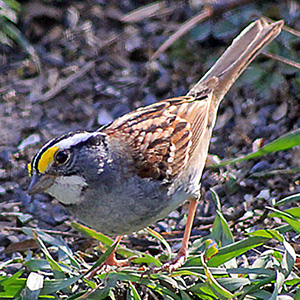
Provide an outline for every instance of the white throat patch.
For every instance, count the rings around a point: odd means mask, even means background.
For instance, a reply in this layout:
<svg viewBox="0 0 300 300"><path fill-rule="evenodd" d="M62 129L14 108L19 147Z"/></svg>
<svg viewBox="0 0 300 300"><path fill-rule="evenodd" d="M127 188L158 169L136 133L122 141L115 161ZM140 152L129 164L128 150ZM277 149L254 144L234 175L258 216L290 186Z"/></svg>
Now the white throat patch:
<svg viewBox="0 0 300 300"><path fill-rule="evenodd" d="M71 176L61 177L57 177L53 185L45 191L58 200L64 204L75 204L83 200L82 191L83 188L88 186L83 177L77 176L78 175L73 175Z"/></svg>

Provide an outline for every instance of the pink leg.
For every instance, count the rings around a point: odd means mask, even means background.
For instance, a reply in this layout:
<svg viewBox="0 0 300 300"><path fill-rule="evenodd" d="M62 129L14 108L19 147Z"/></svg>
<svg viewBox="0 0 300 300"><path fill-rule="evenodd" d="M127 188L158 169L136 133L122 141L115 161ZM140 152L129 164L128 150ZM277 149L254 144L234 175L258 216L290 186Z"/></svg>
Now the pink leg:
<svg viewBox="0 0 300 300"><path fill-rule="evenodd" d="M105 271L108 266L115 266L119 267L128 266L130 265L130 259L126 260L117 260L115 254L117 248L122 238L122 236L117 236L114 242L114 244L116 244L115 250L108 256L106 260L89 274L88 275L87 277L90 279L94 277L100 270Z"/></svg>
<svg viewBox="0 0 300 300"><path fill-rule="evenodd" d="M114 266L120 267L125 266L129 266L130 262L127 260L117 260L116 257L115 253L118 246L123 236L117 236L114 242L115 245L116 243L116 247L115 249L107 258L103 264L103 265Z"/></svg>
<svg viewBox="0 0 300 300"><path fill-rule="evenodd" d="M155 273L156 272L167 269L170 273L171 272L177 269L181 266L182 266L185 261L187 257L188 244L192 227L195 214L197 206L197 200L191 199L189 205L189 209L187 221L182 242L182 245L176 257L172 260L155 269Z"/></svg>

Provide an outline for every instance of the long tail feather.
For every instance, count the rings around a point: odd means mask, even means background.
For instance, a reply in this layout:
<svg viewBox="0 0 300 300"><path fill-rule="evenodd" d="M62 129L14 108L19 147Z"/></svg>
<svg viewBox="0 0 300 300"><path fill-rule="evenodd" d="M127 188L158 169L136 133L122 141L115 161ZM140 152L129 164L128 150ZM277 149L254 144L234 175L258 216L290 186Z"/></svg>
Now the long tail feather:
<svg viewBox="0 0 300 300"><path fill-rule="evenodd" d="M213 66L190 91L187 95L192 95L200 91L205 87L210 87L213 91L213 95L211 100L210 109L214 111L216 109L223 98L232 85L241 74L254 59L263 49L267 45L279 34L284 23L282 20L274 23L269 23L263 18L252 23L248 26L234 39L232 44L217 61Z"/></svg>

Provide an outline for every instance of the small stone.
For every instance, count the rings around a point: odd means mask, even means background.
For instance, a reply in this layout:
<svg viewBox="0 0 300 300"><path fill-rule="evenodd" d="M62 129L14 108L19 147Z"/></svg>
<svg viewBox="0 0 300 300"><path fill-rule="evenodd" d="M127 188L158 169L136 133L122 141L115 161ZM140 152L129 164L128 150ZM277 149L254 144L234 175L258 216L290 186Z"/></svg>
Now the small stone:
<svg viewBox="0 0 300 300"><path fill-rule="evenodd" d="M41 139L40 135L36 134L33 134L31 135L21 142L22 143L18 146L18 150L21 151L23 151L27 146L34 145L40 142L41 140Z"/></svg>
<svg viewBox="0 0 300 300"><path fill-rule="evenodd" d="M104 125L108 124L113 121L113 119L111 115L107 112L108 111L104 109L100 109L99 114L98 112L97 123L100 125Z"/></svg>
<svg viewBox="0 0 300 300"><path fill-rule="evenodd" d="M246 194L244 195L244 199L247 203L251 203L253 200L253 196L250 194Z"/></svg>
<svg viewBox="0 0 300 300"><path fill-rule="evenodd" d="M0 186L0 195L2 195L6 193L6 189L4 187Z"/></svg>
<svg viewBox="0 0 300 300"><path fill-rule="evenodd" d="M170 218L178 219L180 216L179 212L178 211L174 211L172 212L167 216Z"/></svg>
<svg viewBox="0 0 300 300"><path fill-rule="evenodd" d="M265 171L269 169L270 169L270 164L266 161L260 161L260 162L253 166L250 171L252 173L260 172Z"/></svg>
<svg viewBox="0 0 300 300"><path fill-rule="evenodd" d="M276 121L277 121L281 119L286 116L288 107L288 103L287 102L283 102L275 111L272 116L273 120Z"/></svg>
<svg viewBox="0 0 300 300"><path fill-rule="evenodd" d="M262 190L256 197L256 198L268 200L270 197L270 190L268 189L264 189L266 190Z"/></svg>

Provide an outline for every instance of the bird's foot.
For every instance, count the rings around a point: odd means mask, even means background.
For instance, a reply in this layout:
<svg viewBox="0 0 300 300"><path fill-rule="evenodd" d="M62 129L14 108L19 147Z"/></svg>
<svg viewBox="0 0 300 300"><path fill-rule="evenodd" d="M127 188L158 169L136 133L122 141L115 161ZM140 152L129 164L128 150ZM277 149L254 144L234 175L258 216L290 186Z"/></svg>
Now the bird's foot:
<svg viewBox="0 0 300 300"><path fill-rule="evenodd" d="M180 249L180 250L174 259L172 259L161 266L159 267L155 267L152 271L155 273L157 273L161 271L167 271L170 273L171 273L181 267L185 262L187 258L187 250L183 249Z"/></svg>
<svg viewBox="0 0 300 300"><path fill-rule="evenodd" d="M109 272L112 268L120 268L130 266L130 262L136 258L136 256L131 257L127 259L121 260L116 259L115 252L111 253L103 263L96 268L89 274L88 275L87 279L92 279L98 272L105 273Z"/></svg>

